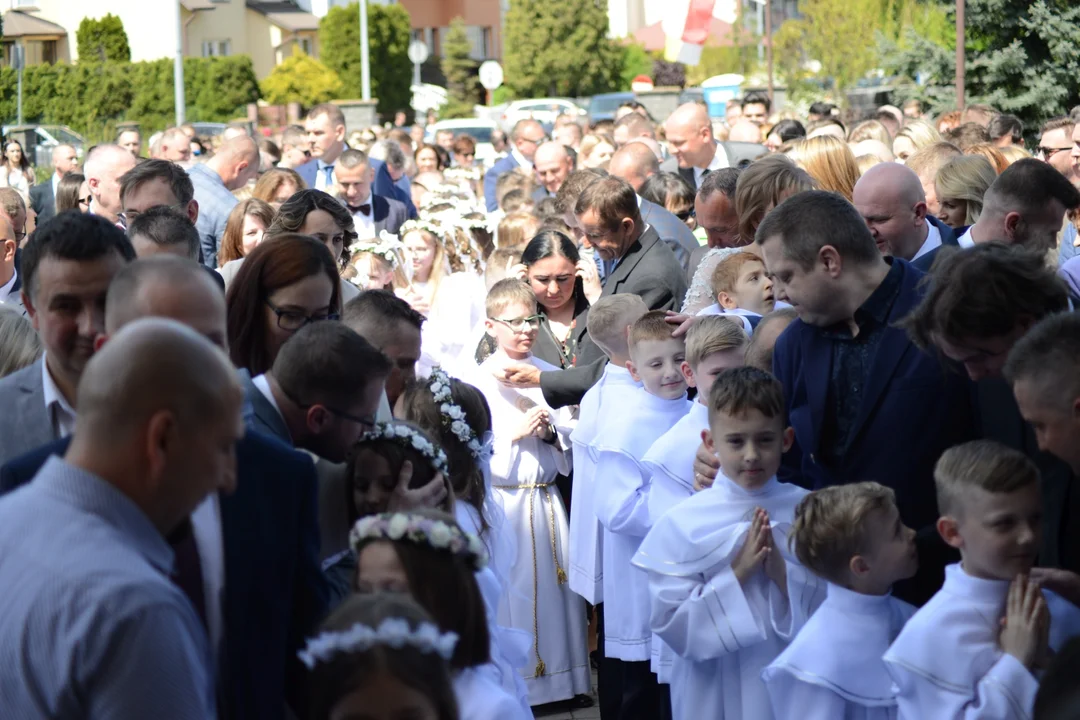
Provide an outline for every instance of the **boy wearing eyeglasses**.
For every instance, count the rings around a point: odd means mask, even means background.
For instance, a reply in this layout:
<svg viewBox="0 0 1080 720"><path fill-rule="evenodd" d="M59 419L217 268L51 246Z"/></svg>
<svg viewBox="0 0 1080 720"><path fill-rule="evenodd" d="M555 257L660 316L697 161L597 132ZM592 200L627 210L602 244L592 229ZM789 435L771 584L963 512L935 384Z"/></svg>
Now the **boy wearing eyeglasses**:
<svg viewBox="0 0 1080 720"><path fill-rule="evenodd" d="M529 286L517 278L500 280L491 287L486 300L486 332L494 339L498 349L480 366L471 381L484 393L490 409L492 426L491 487L506 516L501 531L513 534L517 550L505 575L504 599L497 613L497 624L527 635L532 644L531 655L520 659L531 705L567 700L590 692L591 683L583 598L572 592L567 584L569 533L566 509L555 485L557 476L570 474L571 456L569 437L573 422L568 409L556 411L546 407L541 389L508 388L494 379L495 372L512 363L529 363L543 372L559 369L530 354L540 323L535 296ZM499 532L499 522L492 520L495 532Z"/></svg>

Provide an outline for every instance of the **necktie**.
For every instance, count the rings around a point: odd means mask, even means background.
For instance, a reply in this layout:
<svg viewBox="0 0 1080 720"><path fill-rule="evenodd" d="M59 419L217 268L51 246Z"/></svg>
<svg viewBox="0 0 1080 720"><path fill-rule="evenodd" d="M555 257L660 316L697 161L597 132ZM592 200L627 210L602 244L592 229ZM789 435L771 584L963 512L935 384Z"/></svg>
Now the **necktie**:
<svg viewBox="0 0 1080 720"><path fill-rule="evenodd" d="M325 187L329 187L333 185L333 170L334 166L332 164L328 164L323 167Z"/></svg>
<svg viewBox="0 0 1080 720"><path fill-rule="evenodd" d="M174 571L171 578L176 585L187 595L204 626L207 625L206 605L201 562L192 526L190 520L185 520L183 524L174 531L169 538L175 557Z"/></svg>
<svg viewBox="0 0 1080 720"><path fill-rule="evenodd" d="M359 213L365 216L370 215L371 211L371 203L366 203L358 206L348 206L349 210L353 214Z"/></svg>
<svg viewBox="0 0 1080 720"><path fill-rule="evenodd" d="M699 188L706 178L713 170L706 168L702 172L698 180L698 186Z"/></svg>

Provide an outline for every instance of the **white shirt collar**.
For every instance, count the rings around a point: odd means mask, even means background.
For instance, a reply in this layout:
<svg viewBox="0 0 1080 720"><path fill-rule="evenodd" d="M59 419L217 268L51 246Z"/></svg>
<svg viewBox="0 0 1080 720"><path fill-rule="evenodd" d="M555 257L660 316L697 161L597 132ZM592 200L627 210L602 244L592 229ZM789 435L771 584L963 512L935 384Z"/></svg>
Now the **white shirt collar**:
<svg viewBox="0 0 1080 720"><path fill-rule="evenodd" d="M17 268L13 268L13 273L9 281L0 287L0 302L2 302L9 298L13 294L12 289L15 284L18 277L18 273Z"/></svg>
<svg viewBox="0 0 1080 720"><path fill-rule="evenodd" d="M61 392L49 372L44 354L41 360L43 383L43 392L46 411L54 425L59 437L66 437L74 431L76 412Z"/></svg>
<svg viewBox="0 0 1080 720"><path fill-rule="evenodd" d="M961 248L966 249L973 247L975 243L972 237L971 228L970 226L965 233L958 238L958 243Z"/></svg>
<svg viewBox="0 0 1080 720"><path fill-rule="evenodd" d="M511 155L513 156L520 166L530 170L533 168L533 163L524 157L516 147L517 146L512 146L511 151Z"/></svg>
<svg viewBox="0 0 1080 720"><path fill-rule="evenodd" d="M934 224L926 221L927 231L927 235L922 245L916 253L911 259L913 261L918 258L927 254L937 248L941 245L941 239L940 230Z"/></svg>
<svg viewBox="0 0 1080 720"><path fill-rule="evenodd" d="M53 194L55 199L56 192L60 178L55 171L51 178L51 182Z"/></svg>
<svg viewBox="0 0 1080 720"><path fill-rule="evenodd" d="M270 387L269 382L265 374L262 374L252 379L252 382L273 407L284 423L285 418L276 400Z"/></svg>
<svg viewBox="0 0 1080 720"><path fill-rule="evenodd" d="M705 170L713 171L726 168L730 166L730 164L725 151L723 145L716 143L715 148L716 150L712 159L706 168L702 168L694 167L694 174L695 180L699 185L702 176Z"/></svg>

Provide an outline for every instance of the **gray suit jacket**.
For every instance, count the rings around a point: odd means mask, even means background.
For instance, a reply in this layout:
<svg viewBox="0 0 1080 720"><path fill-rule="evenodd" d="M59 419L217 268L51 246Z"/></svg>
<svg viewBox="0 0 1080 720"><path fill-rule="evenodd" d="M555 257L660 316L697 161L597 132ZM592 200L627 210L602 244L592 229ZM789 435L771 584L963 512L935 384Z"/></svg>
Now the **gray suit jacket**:
<svg viewBox="0 0 1080 720"><path fill-rule="evenodd" d="M684 271L688 270L691 254L700 247L700 244L686 224L665 208L641 197L640 204L640 211L643 221L654 228L662 241L671 248Z"/></svg>
<svg viewBox="0 0 1080 720"><path fill-rule="evenodd" d="M24 454L58 439L58 433L45 405L42 371L42 359L0 380L0 407L4 408L0 416L0 466Z"/></svg>
<svg viewBox="0 0 1080 720"><path fill-rule="evenodd" d="M376 237L383 229L392 234L397 235L401 226L408 220L408 212L405 204L394 199L372 194L370 200L372 204L372 210Z"/></svg>
<svg viewBox="0 0 1080 720"><path fill-rule="evenodd" d="M767 152L765 146L760 144L741 142L718 142L717 144L723 147L728 159L730 167L742 168ZM675 156L671 156L660 164L661 171L677 173L687 180L692 187L697 188L692 168L679 168Z"/></svg>
<svg viewBox="0 0 1080 720"><path fill-rule="evenodd" d="M293 447L293 442L288 429L281 415L273 405L255 385L249 372L245 368L238 371L245 397L245 421L248 426L260 433L274 437L282 441L289 447Z"/></svg>

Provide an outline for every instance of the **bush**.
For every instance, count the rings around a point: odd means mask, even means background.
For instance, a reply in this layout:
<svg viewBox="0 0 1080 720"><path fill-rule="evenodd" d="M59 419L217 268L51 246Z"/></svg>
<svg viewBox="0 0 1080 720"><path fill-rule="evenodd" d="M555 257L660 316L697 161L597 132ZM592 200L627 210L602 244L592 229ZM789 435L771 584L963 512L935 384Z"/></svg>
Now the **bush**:
<svg viewBox="0 0 1080 720"><path fill-rule="evenodd" d="M82 20L76 32L77 53L80 60L91 62L130 62L131 54L127 36L120 18L109 13L99 20L87 17Z"/></svg>
<svg viewBox="0 0 1080 720"><path fill-rule="evenodd" d="M271 104L278 105L297 102L306 107L322 103L339 96L343 89L343 84L339 76L325 65L317 60L310 57L297 46L290 57L276 67L260 86L263 98Z"/></svg>

